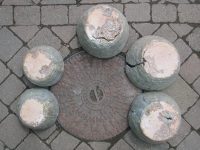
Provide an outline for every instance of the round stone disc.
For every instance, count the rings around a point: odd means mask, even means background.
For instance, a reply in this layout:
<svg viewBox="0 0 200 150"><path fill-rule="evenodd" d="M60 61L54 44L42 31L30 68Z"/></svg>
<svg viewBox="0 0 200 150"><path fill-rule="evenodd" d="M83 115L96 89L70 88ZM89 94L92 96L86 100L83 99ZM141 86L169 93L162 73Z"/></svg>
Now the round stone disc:
<svg viewBox="0 0 200 150"><path fill-rule="evenodd" d="M108 60L98 59L91 56L84 52L81 52L73 55L65 61L65 69L64 74L60 82L56 85L51 88L53 92L57 98L60 104L60 114L58 120L61 125L64 129L72 134L77 137L89 140L103 140L111 138L119 134L128 128L128 124L127 117L130 106L134 98L140 91L130 83L125 74L124 70L125 62L123 56L118 56Z"/></svg>

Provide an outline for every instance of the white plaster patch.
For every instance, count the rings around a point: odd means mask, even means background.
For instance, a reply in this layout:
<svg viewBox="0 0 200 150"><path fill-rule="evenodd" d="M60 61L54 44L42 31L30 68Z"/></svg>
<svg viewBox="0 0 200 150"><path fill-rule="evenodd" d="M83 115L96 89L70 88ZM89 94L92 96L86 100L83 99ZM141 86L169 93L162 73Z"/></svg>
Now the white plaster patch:
<svg viewBox="0 0 200 150"><path fill-rule="evenodd" d="M45 118L44 109L44 105L42 103L35 99L30 99L26 101L25 101L21 108L20 113L20 118L27 124L31 126L35 127L39 125L43 122Z"/></svg>
<svg viewBox="0 0 200 150"><path fill-rule="evenodd" d="M144 63L144 68L147 73L156 78L164 78L169 77L176 71L179 66L180 60L179 55L175 48L171 45L167 43L154 40L144 48L143 53L143 58L147 61L145 62Z"/></svg>
<svg viewBox="0 0 200 150"><path fill-rule="evenodd" d="M140 126L144 135L150 139L154 140L155 141L164 141L169 139L175 135L180 125L180 119L179 114L172 106L165 102L154 102L146 108L145 113L142 115L141 122Z"/></svg>

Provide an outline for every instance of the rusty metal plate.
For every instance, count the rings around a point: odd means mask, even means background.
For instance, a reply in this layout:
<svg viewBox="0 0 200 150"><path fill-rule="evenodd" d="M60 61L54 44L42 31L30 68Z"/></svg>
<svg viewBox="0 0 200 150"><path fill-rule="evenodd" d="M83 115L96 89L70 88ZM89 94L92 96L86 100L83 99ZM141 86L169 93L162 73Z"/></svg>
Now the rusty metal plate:
<svg viewBox="0 0 200 150"><path fill-rule="evenodd" d="M65 62L65 69L64 74L60 82L51 89L57 98L60 104L60 114L58 120L61 125L65 130L69 132L75 136L89 140L103 140L111 138L119 134L124 131L128 127L128 123L127 118L129 109L133 99L140 91L131 84L127 78L124 71L125 62L123 56L118 56L114 58L107 60L98 59L85 53L86 52L80 52L69 57Z"/></svg>

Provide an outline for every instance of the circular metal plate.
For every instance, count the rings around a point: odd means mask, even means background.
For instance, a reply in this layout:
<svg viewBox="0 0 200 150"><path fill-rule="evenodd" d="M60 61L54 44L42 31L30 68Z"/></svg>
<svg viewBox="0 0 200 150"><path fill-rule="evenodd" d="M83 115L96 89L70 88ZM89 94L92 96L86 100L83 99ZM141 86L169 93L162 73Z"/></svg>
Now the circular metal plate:
<svg viewBox="0 0 200 150"><path fill-rule="evenodd" d="M123 56L118 56L114 58L107 60L98 59L93 57L89 55L84 52L81 52L73 55L65 61L65 69L63 77L60 82L56 85L52 87L52 90L56 97L57 97L60 104L60 114L58 119L63 128L75 136L89 140L103 140L111 138L119 134L123 131L128 127L128 123L127 118L128 112L133 99L140 91L131 84L128 80L124 72L125 62Z"/></svg>

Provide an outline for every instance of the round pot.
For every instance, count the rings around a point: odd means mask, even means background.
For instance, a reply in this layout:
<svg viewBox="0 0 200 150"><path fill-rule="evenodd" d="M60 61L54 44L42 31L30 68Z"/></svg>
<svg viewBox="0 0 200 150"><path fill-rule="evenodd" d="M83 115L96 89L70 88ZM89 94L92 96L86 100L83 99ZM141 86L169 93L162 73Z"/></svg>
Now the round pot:
<svg viewBox="0 0 200 150"><path fill-rule="evenodd" d="M93 7L92 7L84 13L82 17L80 19L77 26L77 33L79 41L84 50L88 52L90 54L96 57L101 58L109 58L114 56L121 52L125 46L129 36L129 26L126 19L120 11L108 5L97 5Z"/></svg>

